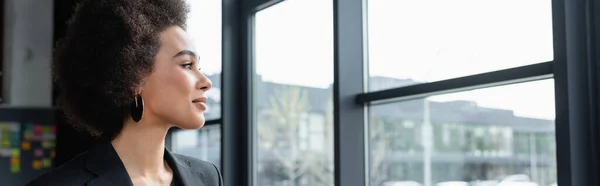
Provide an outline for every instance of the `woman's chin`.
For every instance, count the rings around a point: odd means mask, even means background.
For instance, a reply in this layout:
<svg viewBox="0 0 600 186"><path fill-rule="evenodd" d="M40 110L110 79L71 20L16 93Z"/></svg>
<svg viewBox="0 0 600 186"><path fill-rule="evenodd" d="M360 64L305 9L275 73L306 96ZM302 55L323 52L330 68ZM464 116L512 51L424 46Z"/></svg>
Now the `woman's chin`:
<svg viewBox="0 0 600 186"><path fill-rule="evenodd" d="M187 124L183 124L177 125L175 126L182 129L192 130L197 129L199 129L204 126L204 122L200 122L202 123Z"/></svg>
<svg viewBox="0 0 600 186"><path fill-rule="evenodd" d="M179 128L186 129L198 129L204 126L205 122L204 116L200 118L196 118L188 120L188 122L182 123L178 125Z"/></svg>

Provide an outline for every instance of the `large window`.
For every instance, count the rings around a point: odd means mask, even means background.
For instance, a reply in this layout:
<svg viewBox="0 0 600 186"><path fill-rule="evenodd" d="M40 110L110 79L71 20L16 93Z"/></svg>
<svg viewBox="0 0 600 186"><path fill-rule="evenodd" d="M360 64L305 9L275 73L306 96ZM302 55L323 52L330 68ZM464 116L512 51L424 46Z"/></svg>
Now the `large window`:
<svg viewBox="0 0 600 186"><path fill-rule="evenodd" d="M367 2L368 56L370 79L370 91L373 91L441 80L543 62L552 61L553 57L551 0L530 0L526 1L512 0L481 1L477 0L456 0L448 1L444 0L422 1L400 0L364 0Z"/></svg>
<svg viewBox="0 0 600 186"><path fill-rule="evenodd" d="M222 5L222 0L186 0L190 7L190 13L188 14L187 31L195 42L196 50L200 57L199 64L201 70L212 82L212 88L207 93L207 111L204 113L206 121L205 126L198 130L174 130L171 136L171 149L173 152L190 156L211 162L220 167L221 165L221 126L220 122L221 116L221 63L222 27L221 23Z"/></svg>
<svg viewBox="0 0 600 186"><path fill-rule="evenodd" d="M374 186L395 182L414 182L424 185L433 185L451 182L478 185L501 183L505 185L516 184L514 179L519 178L518 182L527 182L545 186L555 183L557 178L555 141L553 80L548 80L495 87L429 97L425 99L418 99L371 106L369 110L370 183Z"/></svg>
<svg viewBox="0 0 600 186"><path fill-rule="evenodd" d="M333 33L332 2L324 0L287 0L255 13L255 63L256 69L253 86L254 92L253 102L254 124L256 129L255 150L255 160L256 184L262 186L326 186L333 185L333 166L332 93L331 87L333 76Z"/></svg>
<svg viewBox="0 0 600 186"><path fill-rule="evenodd" d="M598 185L595 178L597 167L595 144L598 136L597 68L595 22L598 12L590 0L490 0L441 0L419 1L397 0L225 0L225 50L223 70L226 83L223 126L224 152L224 177L235 185L279 186L323 185L354 186L543 186Z"/></svg>

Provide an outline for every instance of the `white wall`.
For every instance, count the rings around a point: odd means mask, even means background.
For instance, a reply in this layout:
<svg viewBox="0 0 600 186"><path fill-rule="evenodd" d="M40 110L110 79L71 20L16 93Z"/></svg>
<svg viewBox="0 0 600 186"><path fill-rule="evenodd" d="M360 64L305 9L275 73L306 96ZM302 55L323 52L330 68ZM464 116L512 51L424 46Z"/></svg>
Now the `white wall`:
<svg viewBox="0 0 600 186"><path fill-rule="evenodd" d="M53 0L5 0L5 28L1 28L5 30L5 60L4 72L5 94L4 99L6 103L2 106L17 107L52 107L52 101L51 64L53 41Z"/></svg>

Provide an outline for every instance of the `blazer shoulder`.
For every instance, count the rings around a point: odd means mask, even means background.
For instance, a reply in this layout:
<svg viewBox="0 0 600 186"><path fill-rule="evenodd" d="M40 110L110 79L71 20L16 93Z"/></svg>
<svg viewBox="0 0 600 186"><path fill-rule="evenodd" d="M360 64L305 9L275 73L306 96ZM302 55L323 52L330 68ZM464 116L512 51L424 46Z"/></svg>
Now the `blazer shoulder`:
<svg viewBox="0 0 600 186"><path fill-rule="evenodd" d="M24 186L58 186L83 185L88 180L92 178L93 176L85 170L86 153L83 153L63 164L39 176Z"/></svg>
<svg viewBox="0 0 600 186"><path fill-rule="evenodd" d="M175 157L183 162L187 163L192 169L201 173L206 174L206 176L212 180L219 183L218 184L219 186L223 185L222 176L220 171L215 164L212 163L207 161L202 160L192 157L175 153L173 153L174 157Z"/></svg>

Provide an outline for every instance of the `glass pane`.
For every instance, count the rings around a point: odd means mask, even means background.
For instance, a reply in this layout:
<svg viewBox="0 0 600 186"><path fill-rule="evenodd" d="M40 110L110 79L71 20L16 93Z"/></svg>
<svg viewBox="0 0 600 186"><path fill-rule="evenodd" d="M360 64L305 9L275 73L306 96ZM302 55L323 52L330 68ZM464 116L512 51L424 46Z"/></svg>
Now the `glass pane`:
<svg viewBox="0 0 600 186"><path fill-rule="evenodd" d="M187 31L192 37L196 46L196 49L200 56L200 64L201 70L213 83L212 89L207 92L207 106L208 110L205 113L206 120L218 119L221 115L220 93L221 83L221 49L222 41L221 37L222 23L221 15L222 9L222 0L186 0L190 5L190 11L187 24Z"/></svg>
<svg viewBox="0 0 600 186"><path fill-rule="evenodd" d="M196 130L180 130L172 134L171 141L171 150L172 152L197 158L201 160L209 161L214 164L219 168L221 167L221 127L220 123L215 125L211 125L205 126L200 129Z"/></svg>
<svg viewBox="0 0 600 186"><path fill-rule="evenodd" d="M547 186L556 182L557 176L554 121L555 115L553 79L540 81L502 86L436 96L427 98L373 106L369 108L370 148L370 184L377 186L396 183L408 183L405 185L433 186L452 185L489 186L537 185Z"/></svg>
<svg viewBox="0 0 600 186"><path fill-rule="evenodd" d="M253 105L256 130L256 163L255 167L257 185L264 186L326 186L333 185L333 141L332 92L331 85L333 77L333 2L325 0L286 0L257 13L255 17L255 52L256 74L253 88L255 92L253 100Z"/></svg>
<svg viewBox="0 0 600 186"><path fill-rule="evenodd" d="M442 80L544 62L553 60L553 53L551 0L494 0L490 1L470 0L433 0L425 1L403 0L368 0L368 44L369 52L368 56L370 84L369 90L373 91Z"/></svg>

